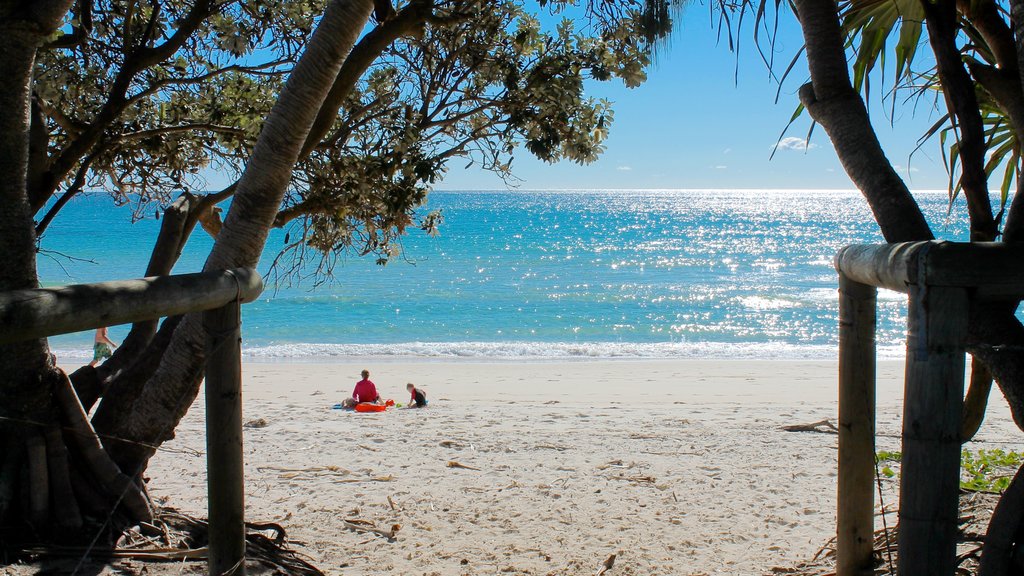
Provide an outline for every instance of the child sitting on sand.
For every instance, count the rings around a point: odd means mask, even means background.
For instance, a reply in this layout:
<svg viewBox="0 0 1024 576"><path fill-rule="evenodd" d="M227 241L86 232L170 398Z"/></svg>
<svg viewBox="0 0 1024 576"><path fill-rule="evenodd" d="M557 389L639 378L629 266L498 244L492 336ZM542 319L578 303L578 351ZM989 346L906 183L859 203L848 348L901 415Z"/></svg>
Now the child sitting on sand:
<svg viewBox="0 0 1024 576"><path fill-rule="evenodd" d="M421 408L426 407L427 403L426 395L424 391L415 387L413 383L407 383L407 389L411 395L411 399L408 408Z"/></svg>

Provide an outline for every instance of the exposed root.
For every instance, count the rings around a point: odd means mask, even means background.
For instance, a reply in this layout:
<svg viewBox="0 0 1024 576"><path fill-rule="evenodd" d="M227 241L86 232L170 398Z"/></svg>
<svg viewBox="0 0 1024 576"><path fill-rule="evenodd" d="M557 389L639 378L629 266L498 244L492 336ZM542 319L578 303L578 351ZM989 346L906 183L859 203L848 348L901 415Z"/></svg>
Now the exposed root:
<svg viewBox="0 0 1024 576"><path fill-rule="evenodd" d="M119 559L146 562L205 562L208 558L208 539L209 525L206 520L192 517L172 509L162 509L157 512L151 522L145 522L125 533L113 548L102 548L35 546L25 551L35 558L80 558L86 556L105 562L115 561ZM304 558L302 554L288 546L284 528L277 523L246 523L246 562L257 563L270 569L275 573L299 576L324 576L323 572Z"/></svg>
<svg viewBox="0 0 1024 576"><path fill-rule="evenodd" d="M55 515L55 524L59 529L73 531L82 527L83 521L78 503L71 482L70 469L67 450L60 429L54 425L46 429L45 440L47 456L47 465L49 472L51 498Z"/></svg>
<svg viewBox="0 0 1024 576"><path fill-rule="evenodd" d="M102 446L67 376L62 373L60 380L55 387L55 394L69 432L65 436L69 439L82 457L83 464L100 485L111 490L134 518L147 521L152 515L147 498L139 486L129 477L123 473Z"/></svg>

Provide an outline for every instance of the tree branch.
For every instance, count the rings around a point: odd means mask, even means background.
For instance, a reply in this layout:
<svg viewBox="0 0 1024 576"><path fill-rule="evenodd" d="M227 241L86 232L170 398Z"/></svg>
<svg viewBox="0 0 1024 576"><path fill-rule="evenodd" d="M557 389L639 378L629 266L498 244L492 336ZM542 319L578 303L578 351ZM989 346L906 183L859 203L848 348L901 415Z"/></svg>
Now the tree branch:
<svg viewBox="0 0 1024 576"><path fill-rule="evenodd" d="M973 82L968 74L956 42L958 32L955 0L938 0L934 3L926 0L921 2L925 13L929 42L935 55L937 71L953 124L959 128L959 144L961 171L960 183L967 201L970 220L971 236L972 241L993 241L998 233L989 197L985 159L986 150L983 124Z"/></svg>
<svg viewBox="0 0 1024 576"><path fill-rule="evenodd" d="M174 24L176 31L166 42L153 48L140 46L128 53L112 84L108 98L91 123L56 156L38 186L29 190L29 198L33 213L38 212L81 158L99 141L103 133L129 104L127 92L136 75L147 68L172 56L198 28L204 20L216 11L214 0L198 0L186 16Z"/></svg>
<svg viewBox="0 0 1024 576"><path fill-rule="evenodd" d="M793 0L804 36L811 82L800 88L800 99L814 120L826 130L847 173L868 201L886 241L895 242L932 239L933 235L919 207L885 155L873 129L863 101L853 88L850 80L836 3L817 0Z"/></svg>

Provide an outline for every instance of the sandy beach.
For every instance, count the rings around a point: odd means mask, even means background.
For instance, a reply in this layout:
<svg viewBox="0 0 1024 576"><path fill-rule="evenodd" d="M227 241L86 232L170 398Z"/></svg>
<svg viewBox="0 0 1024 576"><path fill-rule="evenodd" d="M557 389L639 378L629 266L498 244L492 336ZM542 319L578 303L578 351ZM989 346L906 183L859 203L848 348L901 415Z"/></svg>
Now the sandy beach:
<svg viewBox="0 0 1024 576"><path fill-rule="evenodd" d="M555 363L387 362L367 358L331 364L249 363L244 366L245 420L258 422L245 430L248 520L281 523L314 563L328 574L595 574L609 554L617 554L612 575L762 574L809 559L835 532L836 435L782 431L779 427L836 418L836 363L825 361L588 361ZM204 417L201 396L171 442L152 460L151 493L160 503L205 517ZM383 396L407 403L406 381L427 389L431 405L425 410L394 410L381 414L359 414L330 408L349 394L361 368L369 368ZM878 450L898 450L903 364L889 361L879 363ZM970 447L1019 449L1019 435L1000 396L994 394L985 426ZM387 531L400 524L395 541L351 528L346 521ZM895 506L895 480L885 480L887 496Z"/></svg>

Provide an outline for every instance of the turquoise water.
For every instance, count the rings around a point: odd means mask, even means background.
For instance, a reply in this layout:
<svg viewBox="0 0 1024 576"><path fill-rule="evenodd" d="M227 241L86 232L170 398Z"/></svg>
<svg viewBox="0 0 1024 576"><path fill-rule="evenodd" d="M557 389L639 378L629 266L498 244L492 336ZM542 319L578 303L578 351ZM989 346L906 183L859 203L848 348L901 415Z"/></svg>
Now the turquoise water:
<svg viewBox="0 0 1024 576"><path fill-rule="evenodd" d="M864 202L857 193L828 191L639 190L635 191L568 191L434 192L428 207L442 210L446 221L438 238L413 231L404 241L405 257L381 268L370 259L348 257L336 270L336 282L314 288L310 281L268 288L261 300L244 307L244 349L250 358L309 358L360 355L451 357L631 357L834 358L837 344L837 298L832 256L844 244L882 241ZM141 276L159 223L152 216L132 224L128 207L112 208L104 197L91 197L70 205L44 238L40 274L48 285ZM878 342L883 355L902 355L906 311L901 294L880 294ZM936 233L948 239L966 239L966 219L960 206L949 213L946 193L916 193ZM188 246L175 272L198 271L212 241L199 231ZM54 338L53 346L61 355L83 356L92 340L88 333ZM277 248L283 244L283 231L274 231L260 268L265 273ZM122 326L111 331L116 339L127 332Z"/></svg>

